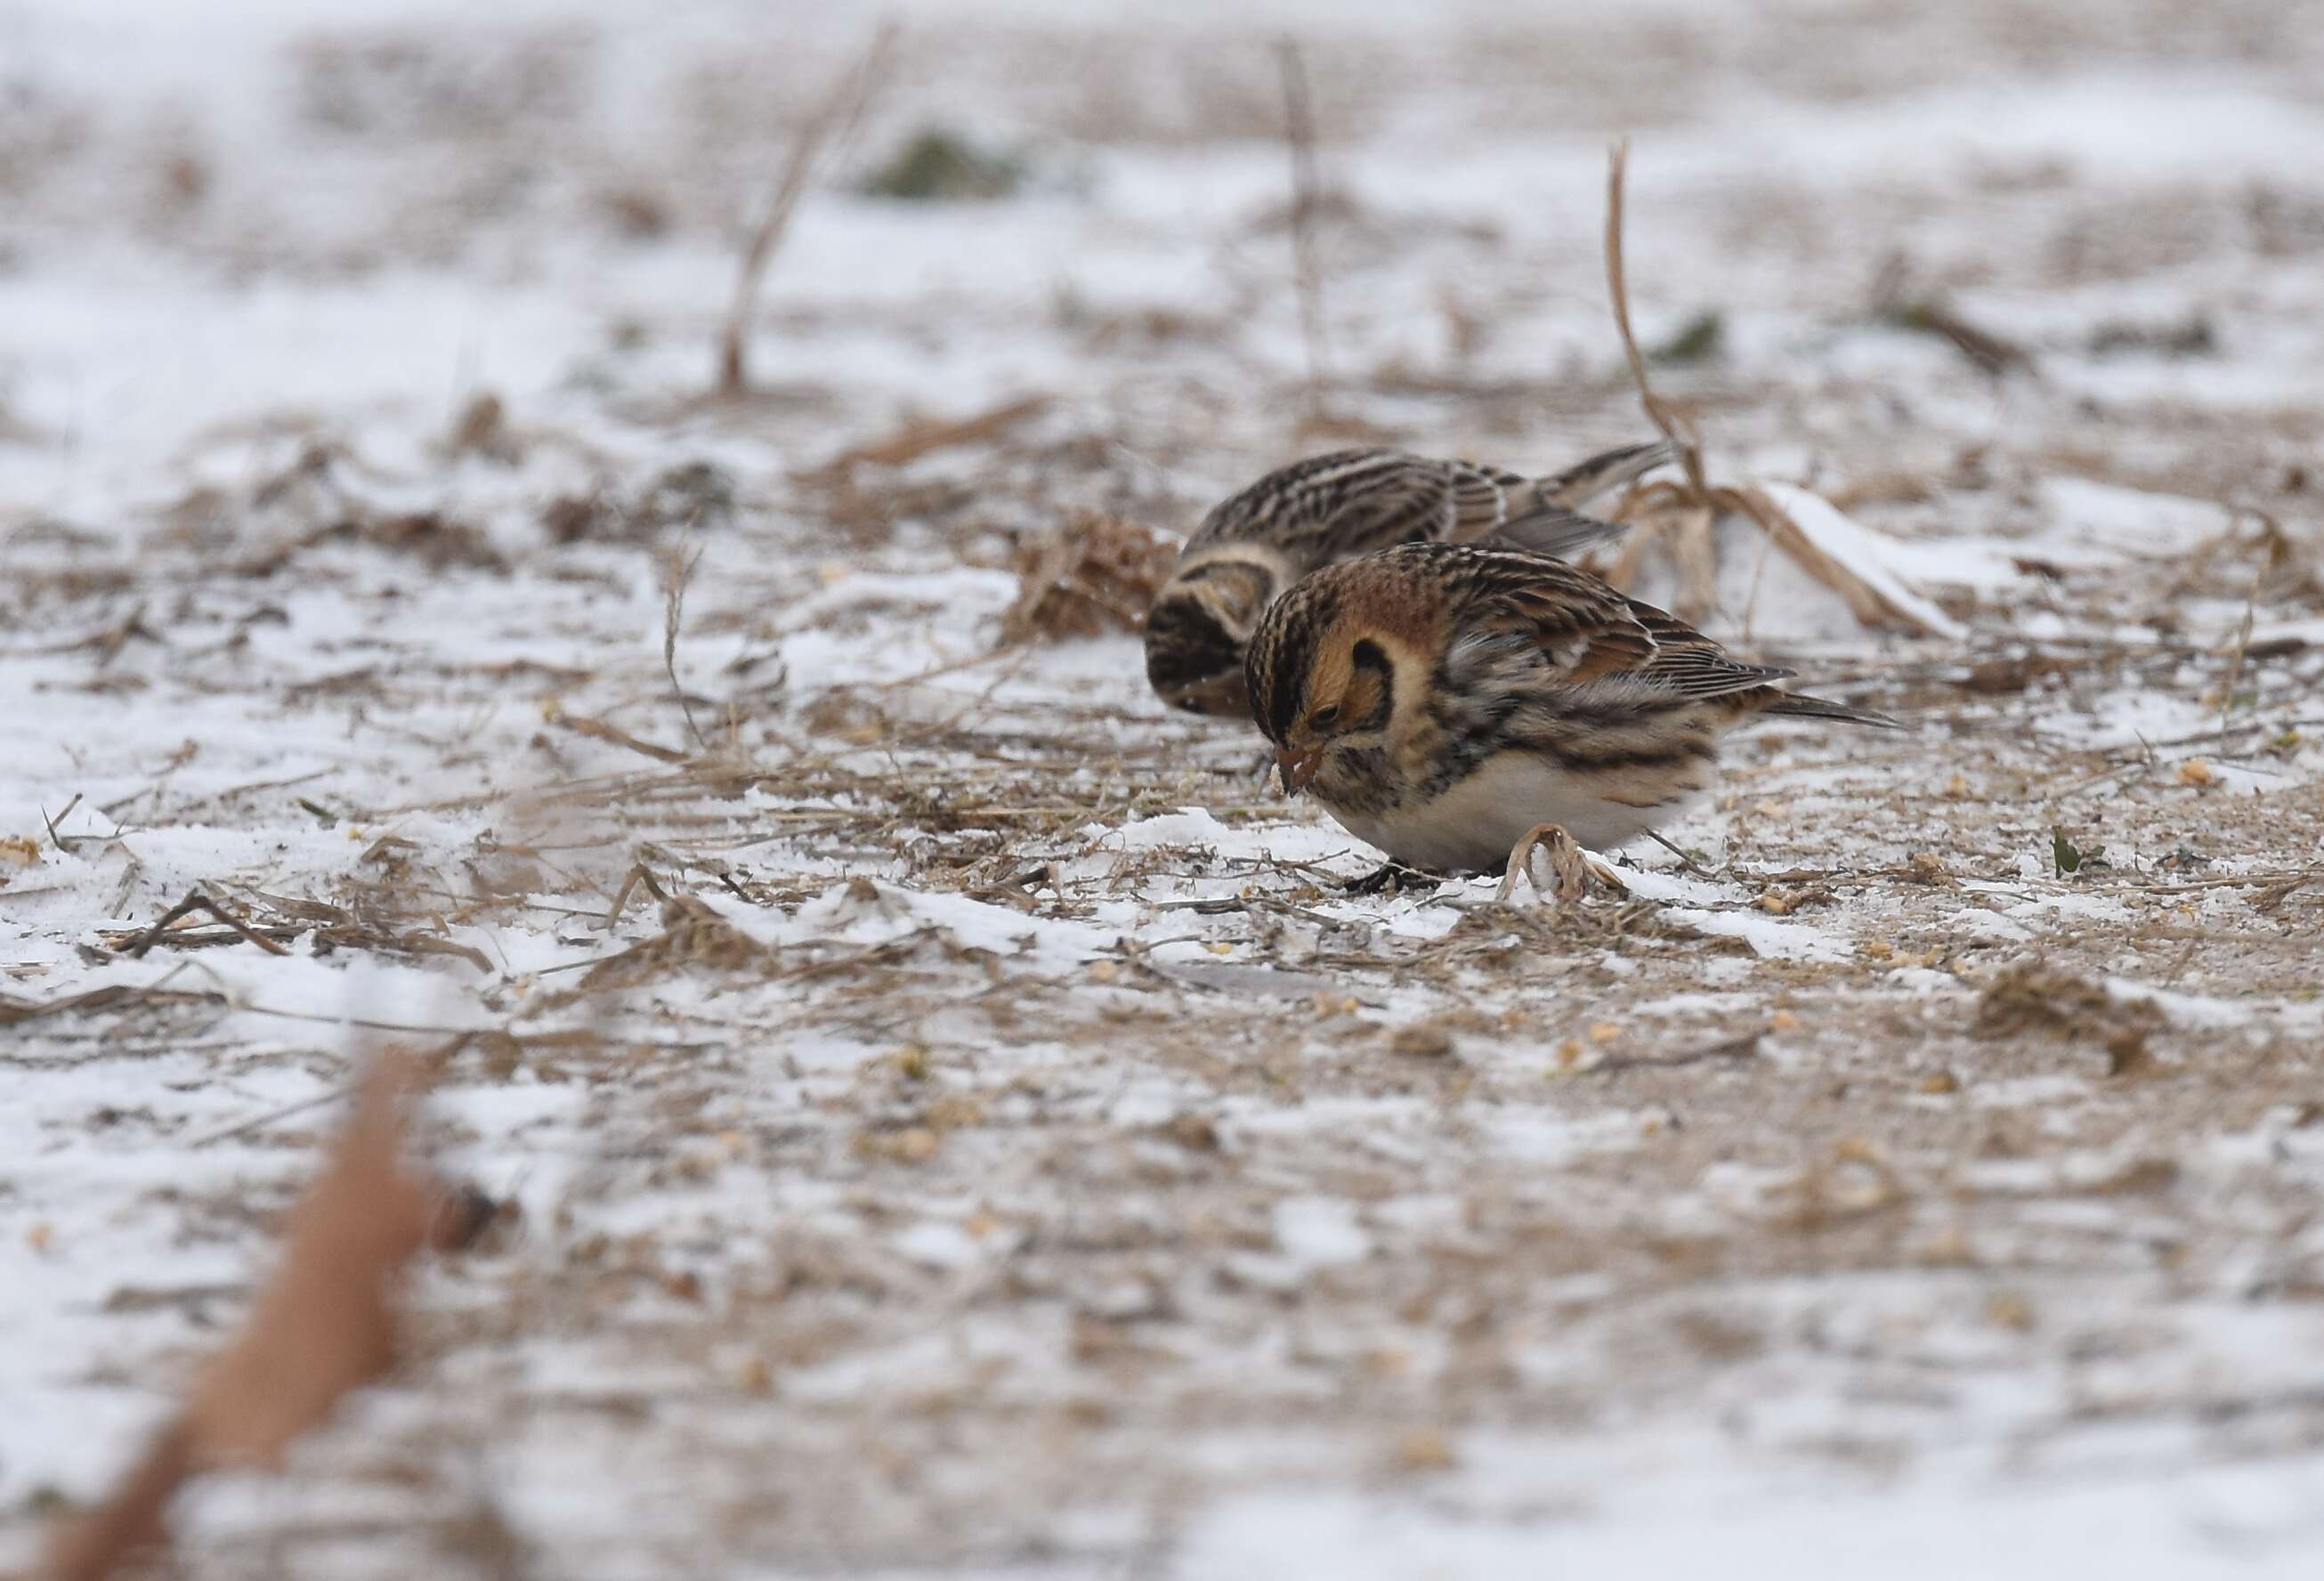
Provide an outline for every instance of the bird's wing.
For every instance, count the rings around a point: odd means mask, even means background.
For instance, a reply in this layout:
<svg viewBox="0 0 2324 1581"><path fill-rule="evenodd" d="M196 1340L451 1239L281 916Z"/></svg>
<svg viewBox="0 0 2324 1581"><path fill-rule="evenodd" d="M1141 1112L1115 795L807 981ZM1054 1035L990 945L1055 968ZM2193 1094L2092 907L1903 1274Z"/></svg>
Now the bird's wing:
<svg viewBox="0 0 2324 1581"><path fill-rule="evenodd" d="M1788 670L1744 663L1730 657L1715 642L1665 611L1626 596L1594 576L1555 559L1480 546L1465 552L1457 576L1477 626L1522 636L1547 660L1559 680L1568 685L1615 679L1642 683L1689 698L1711 698L1758 688L1791 674Z"/></svg>
<svg viewBox="0 0 2324 1581"><path fill-rule="evenodd" d="M1548 479L1535 480L1500 468L1378 448L1346 449L1316 456L1274 471L1211 511L1188 543L1188 552L1232 542L1261 542L1289 559L1296 574L1406 542L1490 541L1542 554L1565 558L1619 534L1623 526L1579 513L1572 506L1635 477L1669 458L1666 443L1609 451Z"/></svg>
<svg viewBox="0 0 2324 1581"><path fill-rule="evenodd" d="M1259 541L1285 554L1302 572L1406 542L1480 538L1537 506L1532 483L1517 475L1460 462L1433 459L1385 449L1351 449L1311 458L1273 472L1210 512L1188 544L1189 552L1218 543Z"/></svg>

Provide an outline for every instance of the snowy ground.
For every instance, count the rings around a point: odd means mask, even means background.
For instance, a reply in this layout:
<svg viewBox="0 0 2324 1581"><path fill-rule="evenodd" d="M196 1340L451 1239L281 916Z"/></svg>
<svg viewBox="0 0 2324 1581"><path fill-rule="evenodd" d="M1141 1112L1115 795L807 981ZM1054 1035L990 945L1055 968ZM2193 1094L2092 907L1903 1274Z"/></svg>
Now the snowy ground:
<svg viewBox="0 0 2324 1581"><path fill-rule="evenodd" d="M871 23L805 7L0 1L0 1564L25 1555L42 1514L95 1493L239 1313L368 1038L441 1052L429 1137L443 1165L521 1206L514 1231L427 1276L412 1360L271 1478L214 1483L184 1510L194 1576L1480 1577L1549 1575L2313 1576L2324 1556L2324 5L1722 4L1185 7L1137 22L1037 4L908 5L899 75L796 223L767 280L747 400L705 398L736 254L799 118ZM1657 375L1699 417L1715 474L1800 483L1840 504L1958 637L1876 632L1739 529L1722 539L1723 635L1913 722L1901 736L1772 728L1737 740L1723 795L1674 832L1704 873L1648 846L1628 901L1495 908L1487 883L1419 899L1341 896L1367 854L1257 780L1255 736L1160 712L1130 634L997 646L1026 559L1090 510L1182 532L1212 499L1325 438L1306 411L1273 36L1303 38L1323 129L1332 430L1543 469L1646 432L1609 324L1598 253L1608 138L1632 133L1630 275L1643 342L1717 311L1720 346ZM850 188L923 125L1022 152L1025 190L991 203L881 201ZM1999 373L1879 311L1883 278L2023 351ZM1039 408L897 465L858 451L1030 397ZM229 903L273 951L196 916L141 957L124 948L197 888Z"/></svg>

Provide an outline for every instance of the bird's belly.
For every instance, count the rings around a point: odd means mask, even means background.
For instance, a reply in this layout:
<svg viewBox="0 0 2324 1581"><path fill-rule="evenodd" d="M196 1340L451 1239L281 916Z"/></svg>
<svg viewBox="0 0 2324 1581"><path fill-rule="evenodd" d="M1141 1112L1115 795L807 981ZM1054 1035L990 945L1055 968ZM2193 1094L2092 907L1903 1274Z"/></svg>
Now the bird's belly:
<svg viewBox="0 0 2324 1581"><path fill-rule="evenodd" d="M1600 776L1581 781L1545 758L1513 751L1494 758L1433 800L1367 813L1333 811L1335 818L1351 833L1406 865L1442 871L1496 872L1505 864L1516 843L1537 824L1559 824L1586 848L1611 849L1676 817L1699 786L1607 784Z"/></svg>

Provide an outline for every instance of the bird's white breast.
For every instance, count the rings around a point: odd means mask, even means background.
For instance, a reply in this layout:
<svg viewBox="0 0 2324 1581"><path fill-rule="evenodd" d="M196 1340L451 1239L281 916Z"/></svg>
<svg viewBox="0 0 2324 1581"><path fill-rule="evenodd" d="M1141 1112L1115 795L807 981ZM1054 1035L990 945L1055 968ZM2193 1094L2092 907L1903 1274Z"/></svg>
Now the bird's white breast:
<svg viewBox="0 0 2324 1581"><path fill-rule="evenodd" d="M1434 800L1368 814L1333 812L1344 828L1399 863L1427 869L1481 872L1499 870L1517 841L1536 825L1561 825L1584 847L1604 850L1619 846L1677 816L1689 798L1665 778L1653 783L1609 782L1601 777L1581 781L1548 760L1528 753L1507 752L1491 759ZM1643 801L1669 797L1658 805L1632 806L1610 797Z"/></svg>

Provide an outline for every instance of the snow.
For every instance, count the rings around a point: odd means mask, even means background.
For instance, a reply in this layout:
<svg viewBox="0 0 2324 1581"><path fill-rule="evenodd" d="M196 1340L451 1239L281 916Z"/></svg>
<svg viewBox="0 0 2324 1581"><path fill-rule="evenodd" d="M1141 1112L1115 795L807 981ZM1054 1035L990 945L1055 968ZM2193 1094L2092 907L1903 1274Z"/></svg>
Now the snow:
<svg viewBox="0 0 2324 1581"><path fill-rule="evenodd" d="M1595 1497L1552 1484L1536 1497L1546 1512L1497 1519L1443 1512L1441 1497L1426 1505L1319 1493L1291 1502L1244 1498L1213 1513L1194 1528L1174 1575L1231 1581L1313 1572L1360 1581L1457 1581L1541 1573L1543 1567L1641 1578L1691 1571L1714 1552L1720 1574L1739 1578L1889 1576L1900 1581L1974 1575L2001 1581L2089 1573L2234 1578L2306 1576L2320 1534L2312 1512L2320 1487L2317 1470L2238 1466L2116 1481L2107 1485L1953 1487L1932 1497L1870 1488L1841 1500L1803 1494L1772 1501L1755 1492L1738 1499L1733 1467L1714 1463L1655 1479L1676 1497ZM1593 1477L1578 1484L1592 1492L1608 1484ZM1560 1509L1559 1493L1585 1507Z"/></svg>
<svg viewBox="0 0 2324 1581"><path fill-rule="evenodd" d="M365 1056L401 1041L441 1065L416 1133L436 1165L521 1209L497 1240L419 1279L410 1356L274 1472L214 1477L180 1502L189 1575L1245 1576L2309 1575L2323 1548L2319 1324L2324 612L2314 414L2324 397L2323 175L2284 155L2324 133L2317 7L1996 0L1877 13L1827 5L1192 5L1114 17L1048 0L909 0L897 79L810 190L763 283L746 400L706 398L734 260L800 117L872 25L847 7L0 0L0 1568L30 1557L44 1512L100 1491L241 1316ZM1256 735L1164 709L1126 630L997 647L1027 551L1096 511L1176 536L1267 467L1359 437L1543 470L1649 433L1609 323L1599 254L1606 143L1628 133L1632 308L1647 344L1715 310L1723 348L1653 375L1704 435L1713 479L1756 486L1904 619L1875 628L1740 521L1718 525L1707 628L1909 726L1738 731L1714 792L1618 860L1626 893L1495 904L1495 875L1381 896L1343 892L1375 854L1267 781ZM1327 391L1316 429L1286 236L1277 37L1300 37L1323 131ZM986 205L877 201L853 181L927 123L1025 156L1028 190ZM2031 367L1995 375L1875 306L1892 258L1904 287L2024 347ZM893 466L834 458L1033 394L1039 412ZM195 914L139 954L142 935L198 890L259 929L261 945ZM1995 986L2025 964L2068 985L2046 1016ZM1645 555L1643 596L1693 596L1665 547ZM463 452L455 427L488 393L503 427ZM2202 323L2209 349L2104 337ZM2056 871L2056 837L2107 864Z"/></svg>

